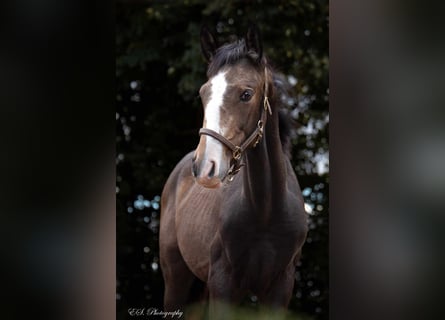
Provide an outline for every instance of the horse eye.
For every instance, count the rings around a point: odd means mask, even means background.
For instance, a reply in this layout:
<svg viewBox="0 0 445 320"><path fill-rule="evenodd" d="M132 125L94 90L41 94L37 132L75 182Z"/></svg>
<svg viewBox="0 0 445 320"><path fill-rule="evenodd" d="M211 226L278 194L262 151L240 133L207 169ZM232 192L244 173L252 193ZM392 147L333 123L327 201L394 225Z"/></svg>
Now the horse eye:
<svg viewBox="0 0 445 320"><path fill-rule="evenodd" d="M252 97L252 91L250 90L245 90L240 96L240 100L244 102L245 102L249 101Z"/></svg>

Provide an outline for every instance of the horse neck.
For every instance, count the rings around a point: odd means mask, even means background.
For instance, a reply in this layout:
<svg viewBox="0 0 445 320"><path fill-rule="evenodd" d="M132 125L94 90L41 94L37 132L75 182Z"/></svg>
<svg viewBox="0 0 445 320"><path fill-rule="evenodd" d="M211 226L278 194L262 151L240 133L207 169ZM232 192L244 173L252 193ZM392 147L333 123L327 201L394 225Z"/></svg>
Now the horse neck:
<svg viewBox="0 0 445 320"><path fill-rule="evenodd" d="M246 166L243 174L244 186L244 192L247 202L256 214L263 213L266 221L269 215L273 210L275 218L275 213L283 204L284 197L286 193L286 166L285 157L282 148L279 131L279 126L278 111L274 110L272 115L268 115L263 139L255 148L251 148L246 152L245 161Z"/></svg>

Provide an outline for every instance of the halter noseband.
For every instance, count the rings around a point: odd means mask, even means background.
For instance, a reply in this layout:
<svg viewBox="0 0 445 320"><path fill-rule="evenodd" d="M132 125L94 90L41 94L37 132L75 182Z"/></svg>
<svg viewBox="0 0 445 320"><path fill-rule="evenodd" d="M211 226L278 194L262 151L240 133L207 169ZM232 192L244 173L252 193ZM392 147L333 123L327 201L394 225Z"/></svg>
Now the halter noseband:
<svg viewBox="0 0 445 320"><path fill-rule="evenodd" d="M263 107L261 111L261 116L256 128L244 142L239 146L235 145L229 140L220 134L213 130L205 128L201 128L199 131L199 135L207 135L212 137L219 141L224 145L230 149L232 153L231 165L226 175L229 181L232 181L234 177L240 170L243 165L241 161L242 156L245 150L251 146L255 148L262 138L265 124L267 119L267 110L271 116L272 112L268 98L268 89L267 74L267 70L265 67L265 81L264 94Z"/></svg>

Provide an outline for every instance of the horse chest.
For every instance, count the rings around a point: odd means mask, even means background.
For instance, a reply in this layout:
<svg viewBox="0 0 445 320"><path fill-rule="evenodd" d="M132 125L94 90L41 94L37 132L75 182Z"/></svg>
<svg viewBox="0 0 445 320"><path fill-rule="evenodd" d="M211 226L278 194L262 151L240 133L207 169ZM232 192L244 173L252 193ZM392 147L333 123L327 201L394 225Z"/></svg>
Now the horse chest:
<svg viewBox="0 0 445 320"><path fill-rule="evenodd" d="M282 271L292 262L299 247L299 232L295 227L294 223L275 221L266 226L262 226L254 223L247 223L248 220L240 221L234 220L226 222L219 231L221 240L220 244L225 255L220 259L225 259L236 280L245 286L250 288L255 287L259 283L265 284L275 277Z"/></svg>
<svg viewBox="0 0 445 320"><path fill-rule="evenodd" d="M269 232L260 235L255 232L245 232L243 237L228 237L221 236L221 250L224 254L220 257L220 261L215 261L211 264L222 268L218 270L229 270L230 275L236 286L245 290L250 290L256 294L261 292L285 270L289 267L295 255L295 242L291 239L294 237L282 237L276 234Z"/></svg>
<svg viewBox="0 0 445 320"><path fill-rule="evenodd" d="M269 257L273 256L283 258L291 257L296 248L298 236L296 231L291 229L269 228L266 230L258 228L250 228L243 230L234 230L230 234L224 233L221 236L223 245L233 260L236 258L241 258L251 256L264 256Z"/></svg>

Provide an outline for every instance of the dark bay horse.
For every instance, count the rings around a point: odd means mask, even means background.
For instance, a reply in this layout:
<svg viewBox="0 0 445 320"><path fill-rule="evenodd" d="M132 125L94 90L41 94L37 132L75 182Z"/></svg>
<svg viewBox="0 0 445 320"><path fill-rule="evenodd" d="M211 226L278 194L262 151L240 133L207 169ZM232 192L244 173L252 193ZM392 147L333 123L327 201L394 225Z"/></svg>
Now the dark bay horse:
<svg viewBox="0 0 445 320"><path fill-rule="evenodd" d="M283 113L279 109L281 104L279 84L274 79L273 72L262 52L262 46L257 26L251 25L245 38L218 48L214 36L204 27L201 32L201 45L203 53L209 63L208 80L199 90L204 109L204 119L197 148L182 159L171 174L163 189L161 205L160 240L160 261L165 283L164 307L167 312L182 309L200 295L196 288L206 290L210 300L210 313L217 312L214 301L230 304L240 303L248 293L256 295L259 303L268 306L286 308L290 300L294 284L295 269L307 232L307 218L299 185L289 159L289 128Z"/></svg>

